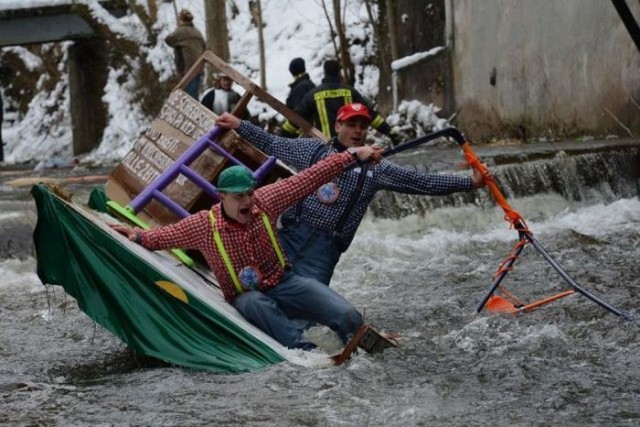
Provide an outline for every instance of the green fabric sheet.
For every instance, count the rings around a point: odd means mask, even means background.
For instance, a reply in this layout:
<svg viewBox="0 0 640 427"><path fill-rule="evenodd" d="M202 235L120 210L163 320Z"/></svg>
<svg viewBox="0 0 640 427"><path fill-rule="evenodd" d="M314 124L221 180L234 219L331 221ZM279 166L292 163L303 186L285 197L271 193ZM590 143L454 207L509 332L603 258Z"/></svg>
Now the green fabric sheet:
<svg viewBox="0 0 640 427"><path fill-rule="evenodd" d="M45 185L37 185L32 188L38 211L38 220L34 234L37 262L37 274L43 283L59 285L78 302L79 306L88 316L114 334L129 346L142 353L177 365L218 372L240 372L261 369L271 364L280 362L284 359L270 347L204 302L176 286L183 298L178 298L155 283L160 281L172 282L150 264L50 192ZM100 211L106 198L99 192L91 197L91 204Z"/></svg>

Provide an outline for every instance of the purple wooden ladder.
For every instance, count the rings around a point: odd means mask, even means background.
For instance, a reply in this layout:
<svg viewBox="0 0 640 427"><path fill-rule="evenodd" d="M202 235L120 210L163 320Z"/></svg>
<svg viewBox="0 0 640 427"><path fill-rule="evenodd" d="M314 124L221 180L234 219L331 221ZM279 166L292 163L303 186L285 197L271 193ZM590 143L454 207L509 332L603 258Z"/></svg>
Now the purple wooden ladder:
<svg viewBox="0 0 640 427"><path fill-rule="evenodd" d="M188 216L189 212L161 192L181 173L193 182L212 198L215 202L219 202L216 187L192 170L189 165L208 148L213 150L220 155L236 165L244 164L230 154L216 142L226 130L215 125L211 130L206 133L195 142L183 153L164 171L137 196L130 202L126 209L135 214L141 211L154 198L181 218ZM252 172L257 183L261 182L276 162L276 157L270 156L259 168Z"/></svg>

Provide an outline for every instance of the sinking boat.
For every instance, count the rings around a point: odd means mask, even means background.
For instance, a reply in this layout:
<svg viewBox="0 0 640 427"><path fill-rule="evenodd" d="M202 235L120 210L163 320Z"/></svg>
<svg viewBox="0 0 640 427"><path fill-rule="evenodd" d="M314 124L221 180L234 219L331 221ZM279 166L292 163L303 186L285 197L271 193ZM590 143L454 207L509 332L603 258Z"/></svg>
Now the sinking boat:
<svg viewBox="0 0 640 427"><path fill-rule="evenodd" d="M31 189L38 210L38 220L34 234L38 275L43 283L59 285L76 300L81 310L137 352L177 365L219 372L240 372L261 369L269 365L286 361L307 366L326 366L345 361L358 346L378 352L392 344L368 327L362 328L349 347L333 358L324 353L288 349L249 323L224 299L215 279L197 253L188 253L177 248L171 252L152 252L128 240L110 228L109 223L128 221L145 229L172 223L190 214L209 207L218 200L213 183L221 171L229 165L242 164L252 170L258 183L267 184L290 175L294 172L272 157L268 157L231 131L225 133L214 125L216 116L183 91L192 76L200 72L206 63L222 71L247 90L233 113L243 110L253 95L285 115L308 134L325 137L294 113L210 52L205 52L172 92L155 120L110 175L105 188L93 190L87 206L74 202L62 191L40 183Z"/></svg>
<svg viewBox="0 0 640 427"><path fill-rule="evenodd" d="M106 213L105 193L95 190L87 207L64 199L43 183L31 188L38 209L38 220L34 234L38 275L43 283L60 285L70 295L76 299L80 309L96 322L114 334L130 347L140 353L181 366L223 372L249 371L287 360L295 361L296 355L244 320L223 298L212 275L205 270L191 269L168 253L149 251L131 242L108 227L116 219Z"/></svg>

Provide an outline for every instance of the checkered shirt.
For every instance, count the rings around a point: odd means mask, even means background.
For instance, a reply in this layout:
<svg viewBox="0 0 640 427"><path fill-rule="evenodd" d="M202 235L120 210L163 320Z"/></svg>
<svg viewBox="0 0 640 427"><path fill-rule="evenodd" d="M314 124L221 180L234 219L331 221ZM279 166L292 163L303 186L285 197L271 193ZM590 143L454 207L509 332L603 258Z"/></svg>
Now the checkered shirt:
<svg viewBox="0 0 640 427"><path fill-rule="evenodd" d="M276 286L286 270L280 263L262 218L262 212L266 213L275 231L278 216L287 208L339 174L347 164L352 161L352 156L346 152L327 158L323 161L295 176L255 190L255 202L252 212L253 218L245 225L230 222L225 219L221 211L221 204L214 205L211 209L215 217L215 223L234 269L237 275L244 267L251 266L260 272L261 278L258 289L263 290ZM140 233L140 243L146 248L153 250L177 248L200 250L219 283L226 300L230 303L238 293L215 243L210 219L207 211L200 211L176 223Z"/></svg>
<svg viewBox="0 0 640 427"><path fill-rule="evenodd" d="M358 198L342 229L335 237L339 246L344 250L348 248L366 211L376 192L380 190L388 190L409 194L432 195L445 195L461 191L470 191L472 187L471 176L461 176L450 174L435 174L406 169L384 159L382 161L367 168L367 176ZM283 224L300 220L326 232L334 232L337 224L348 204L352 194L356 189L362 168L356 168L342 174L332 181L341 189L337 200L330 204L324 204L315 193L304 199L299 207L295 206L287 210L282 217ZM291 139L272 135L246 121L242 121L240 126L236 131L241 137L268 155L272 155L299 171L303 170L311 165L318 150L322 150L326 146L322 141L312 138L303 138ZM333 144L319 158L343 149L335 139Z"/></svg>

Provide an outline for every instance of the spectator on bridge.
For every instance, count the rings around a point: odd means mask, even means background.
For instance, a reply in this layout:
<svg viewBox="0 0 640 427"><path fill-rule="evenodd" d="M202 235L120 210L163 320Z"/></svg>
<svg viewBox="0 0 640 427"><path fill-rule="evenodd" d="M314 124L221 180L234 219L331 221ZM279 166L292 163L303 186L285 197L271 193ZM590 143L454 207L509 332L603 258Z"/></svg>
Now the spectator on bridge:
<svg viewBox="0 0 640 427"><path fill-rule="evenodd" d="M178 26L175 31L167 36L165 40L168 45L174 48L175 60L177 71L181 78L190 69L206 48L206 42L200 31L193 26L193 16L189 10L182 9L179 15ZM200 88L203 77L202 71L190 81L185 88L185 91L195 99L199 99Z"/></svg>

